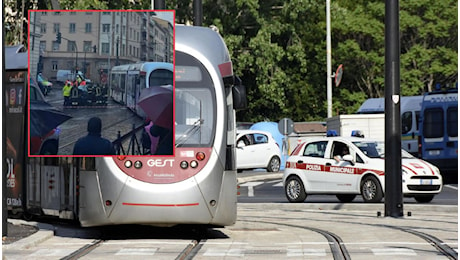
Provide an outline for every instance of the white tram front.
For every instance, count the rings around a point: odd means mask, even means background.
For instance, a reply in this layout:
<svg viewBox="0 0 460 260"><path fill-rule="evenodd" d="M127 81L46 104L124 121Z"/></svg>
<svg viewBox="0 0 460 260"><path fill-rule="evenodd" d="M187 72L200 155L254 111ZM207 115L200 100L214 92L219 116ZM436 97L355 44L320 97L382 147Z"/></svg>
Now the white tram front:
<svg viewBox="0 0 460 260"><path fill-rule="evenodd" d="M77 163L71 164L67 174L55 174L64 178L69 177L73 180L63 185L75 185L61 190L75 190L75 196L66 196L76 200L72 204L78 206L55 210L53 214L78 218L82 226L93 226L119 224L143 224L163 226L171 226L179 224L197 224L217 226L231 225L235 223L237 211L237 184L235 160L235 115L234 110L245 106L245 93L244 86L234 84L234 79L232 65L226 45L220 35L211 29L200 27L176 26L175 53L175 147L174 156L128 156L79 158ZM66 210L66 214L58 213Z"/></svg>

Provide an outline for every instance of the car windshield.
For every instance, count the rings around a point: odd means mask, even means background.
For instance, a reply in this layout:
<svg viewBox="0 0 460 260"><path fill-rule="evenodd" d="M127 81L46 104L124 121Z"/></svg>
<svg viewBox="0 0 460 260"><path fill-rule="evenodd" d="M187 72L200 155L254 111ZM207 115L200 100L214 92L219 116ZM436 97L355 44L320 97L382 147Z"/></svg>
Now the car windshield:
<svg viewBox="0 0 460 260"><path fill-rule="evenodd" d="M385 156L385 151L384 142L376 142L372 141L370 142L360 141L358 142L353 142L365 155L371 158L384 158ZM405 158L407 159L412 158L416 158L406 151L402 149L401 150L401 158Z"/></svg>
<svg viewBox="0 0 460 260"><path fill-rule="evenodd" d="M357 141L352 143L357 146L356 147L360 149L365 155L371 158L384 158L384 144L383 142L369 141Z"/></svg>

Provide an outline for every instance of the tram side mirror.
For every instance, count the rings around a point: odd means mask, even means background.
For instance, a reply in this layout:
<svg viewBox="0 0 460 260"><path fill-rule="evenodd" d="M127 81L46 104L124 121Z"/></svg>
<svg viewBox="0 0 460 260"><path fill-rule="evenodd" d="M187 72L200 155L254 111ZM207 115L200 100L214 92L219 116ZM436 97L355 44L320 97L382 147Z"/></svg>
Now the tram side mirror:
<svg viewBox="0 0 460 260"><path fill-rule="evenodd" d="M233 106L235 110L247 109L247 102L246 87L243 85L235 85L237 86L233 86L232 90L233 102Z"/></svg>
<svg viewBox="0 0 460 260"><path fill-rule="evenodd" d="M246 109L247 107L247 98L246 87L242 84L242 80L237 76L234 76L234 86L232 87L233 105L233 106L235 110L239 110Z"/></svg>

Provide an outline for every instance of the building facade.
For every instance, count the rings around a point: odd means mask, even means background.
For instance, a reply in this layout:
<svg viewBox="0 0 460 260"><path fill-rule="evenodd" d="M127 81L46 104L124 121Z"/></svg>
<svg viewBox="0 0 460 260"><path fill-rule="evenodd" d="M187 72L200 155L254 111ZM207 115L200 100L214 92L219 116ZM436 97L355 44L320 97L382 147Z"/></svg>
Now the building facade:
<svg viewBox="0 0 460 260"><path fill-rule="evenodd" d="M58 11L34 12L32 17L35 21L35 33L30 32L29 41L39 42L39 47L31 51L31 58L34 54L38 58L30 59L31 76L39 72L51 80L55 79L58 70L80 70L95 83L100 81L101 72L107 73L113 66L118 65L143 61L162 61L173 62L173 27L170 23L155 16L155 12L113 11L93 11ZM58 32L61 36L60 43L58 41Z"/></svg>

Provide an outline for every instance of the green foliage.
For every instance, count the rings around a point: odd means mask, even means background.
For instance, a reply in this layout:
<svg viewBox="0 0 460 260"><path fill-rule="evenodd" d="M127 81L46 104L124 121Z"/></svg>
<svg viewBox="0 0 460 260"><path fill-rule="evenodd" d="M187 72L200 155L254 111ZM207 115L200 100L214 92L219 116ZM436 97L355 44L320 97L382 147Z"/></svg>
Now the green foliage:
<svg viewBox="0 0 460 260"><path fill-rule="evenodd" d="M248 91L249 109L237 113L239 121L259 121L264 120L277 121L285 116L297 121L324 120L327 111L326 96L326 26L325 1L307 0L282 1L278 0L203 0L203 26L214 25L218 27L228 46L233 62L235 74L241 78ZM333 113L354 113L365 99L384 96L385 70L385 2L380 0L344 0L331 2L332 54L332 69L343 63L344 71L341 85L333 88ZM436 83L453 84L458 80L458 3L453 0L406 0L400 1L401 95L418 95L431 90ZM62 9L150 9L151 0L126 0L120 1L98 0L59 0ZM31 1L26 1L24 15L19 12L22 0L8 0L4 5L14 11L5 15L6 40L9 44L18 39L21 18L27 18L27 9L50 9L50 1L38 1L38 7L33 5ZM176 10L176 22L184 24L193 22L193 0L166 0L166 9Z"/></svg>

